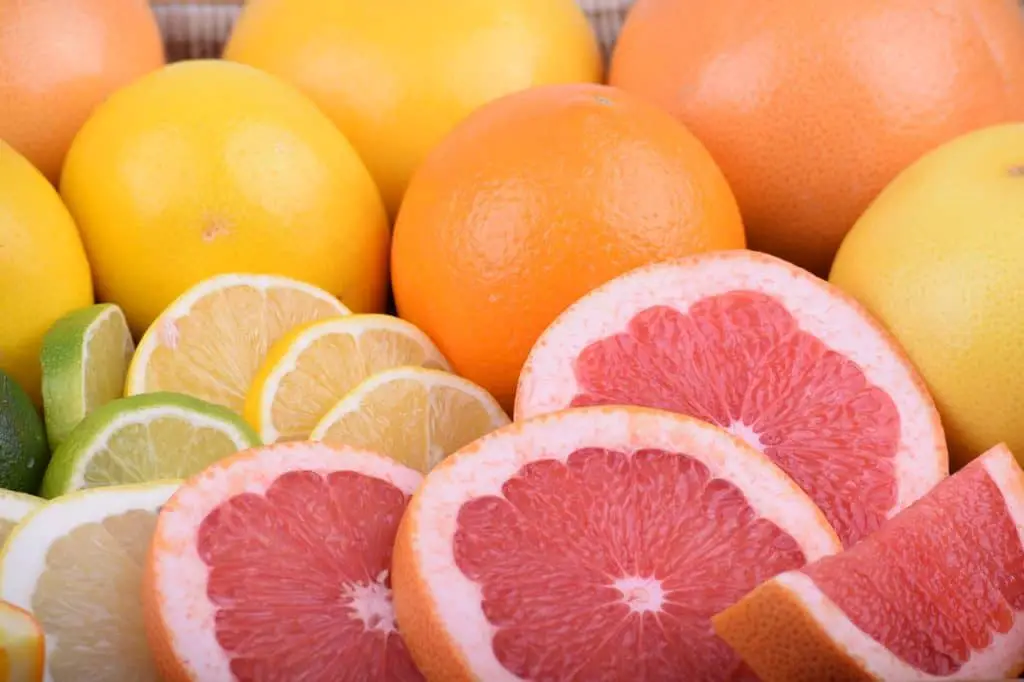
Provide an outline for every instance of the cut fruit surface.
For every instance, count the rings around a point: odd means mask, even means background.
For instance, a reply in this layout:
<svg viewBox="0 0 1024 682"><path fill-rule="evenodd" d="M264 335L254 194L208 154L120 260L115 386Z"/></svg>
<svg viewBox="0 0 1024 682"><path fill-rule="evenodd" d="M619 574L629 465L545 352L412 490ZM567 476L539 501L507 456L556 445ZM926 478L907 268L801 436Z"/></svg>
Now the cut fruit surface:
<svg viewBox="0 0 1024 682"><path fill-rule="evenodd" d="M178 392L223 405L241 414L246 393L269 347L292 328L310 321L349 314L349 310L331 294L305 283L279 276L239 274L226 274L204 280L180 296L156 319L141 339L127 375L125 393L131 395L161 391Z"/></svg>
<svg viewBox="0 0 1024 682"><path fill-rule="evenodd" d="M712 619L716 631L737 651L764 682L837 680L866 680L1007 679L1024 672L1024 551L1020 530L1024 525L1024 474L1008 449L1000 444L946 480L855 547L776 577Z"/></svg>
<svg viewBox="0 0 1024 682"><path fill-rule="evenodd" d="M44 497L53 498L78 489L171 479L184 479L200 471L213 462L259 443L259 438L244 420L229 409L185 395L172 393L151 393L112 401L91 413L54 454L44 477L41 492Z"/></svg>
<svg viewBox="0 0 1024 682"><path fill-rule="evenodd" d="M397 367L374 375L362 382L332 408L313 429L309 440L363 448L382 454L424 473L436 466L443 458L481 436L509 423L508 417L494 398L480 386L447 372L419 367Z"/></svg>
<svg viewBox="0 0 1024 682"><path fill-rule="evenodd" d="M914 368L887 333L851 299L813 275L773 257L750 251L716 252L641 268L596 289L566 310L539 338L521 374L514 418L521 419L572 406L599 404L636 404L688 414L728 429L771 458L815 500L847 546L854 544L933 487L948 474L948 455L938 414Z"/></svg>
<svg viewBox="0 0 1024 682"><path fill-rule="evenodd" d="M635 407L587 407L548 415L506 426L458 451L430 472L413 499L396 536L393 565L396 616L414 661L430 680L662 680L727 680L745 676L739 658L711 632L710 617L767 578L841 549L838 537L809 497L765 456L719 428L683 415Z"/></svg>
<svg viewBox="0 0 1024 682"><path fill-rule="evenodd" d="M305 440L328 411L363 380L385 369L406 365L448 370L448 363L430 339L413 325L393 316L368 314L318 321L296 328L272 347L254 380L246 398L244 414L266 444L282 440Z"/></svg>
<svg viewBox="0 0 1024 682"><path fill-rule="evenodd" d="M41 498L30 495L0 489L0 551L16 525L22 521L28 514L42 506L44 502Z"/></svg>
<svg viewBox="0 0 1024 682"><path fill-rule="evenodd" d="M46 682L158 682L158 678L144 636L139 595L143 565L159 508L177 487L177 483L164 482L146 485L120 486L76 492L44 505L15 529L0 555L0 598L31 612L46 634Z"/></svg>
<svg viewBox="0 0 1024 682"><path fill-rule="evenodd" d="M222 460L186 483L162 510L148 560L143 594L147 633L164 682L234 682L238 680L270 680L398 682L420 680L396 628L390 597L391 552L395 531L410 496L422 480L418 473L380 455L317 443L293 443L254 449Z"/></svg>
<svg viewBox="0 0 1024 682"><path fill-rule="evenodd" d="M30 613L7 602L0 600L0 682L39 682L43 680L45 657L45 636L39 624Z"/></svg>

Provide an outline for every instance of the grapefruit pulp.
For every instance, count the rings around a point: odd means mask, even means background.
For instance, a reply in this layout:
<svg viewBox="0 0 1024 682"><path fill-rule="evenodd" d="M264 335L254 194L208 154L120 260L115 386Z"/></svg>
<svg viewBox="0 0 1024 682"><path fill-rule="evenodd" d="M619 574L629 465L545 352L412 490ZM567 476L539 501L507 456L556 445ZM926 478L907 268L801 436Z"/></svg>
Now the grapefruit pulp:
<svg viewBox="0 0 1024 682"><path fill-rule="evenodd" d="M1024 474L1007 447L998 445L952 476L855 547L778 576L713 618L715 629L766 682L840 679L847 680L1002 679L1016 677L1024 668L1024 551L1020 530L1024 522Z"/></svg>
<svg viewBox="0 0 1024 682"><path fill-rule="evenodd" d="M737 656L712 631L709 618L769 577L840 550L838 537L809 497L764 455L717 427L683 415L637 407L619 406L568 410L503 427L456 452L428 474L400 523L393 556L394 608L411 656L428 680L470 680L722 680L750 678Z"/></svg>
<svg viewBox="0 0 1024 682"><path fill-rule="evenodd" d="M851 546L929 490L948 474L948 456L938 414L918 375L897 345L854 301L811 274L766 254L740 250L705 254L637 269L599 287L568 308L537 340L520 377L514 414L518 420L572 406L599 404L634 404L685 413L725 428L771 458L814 499L846 545Z"/></svg>
<svg viewBox="0 0 1024 682"><path fill-rule="evenodd" d="M316 682L421 680L396 629L390 598L389 571L394 534L409 497L420 482L420 474L381 456L362 451L311 443L288 443L244 451L216 463L186 483L161 511L144 574L143 599L147 634L162 680L204 682L291 681Z"/></svg>

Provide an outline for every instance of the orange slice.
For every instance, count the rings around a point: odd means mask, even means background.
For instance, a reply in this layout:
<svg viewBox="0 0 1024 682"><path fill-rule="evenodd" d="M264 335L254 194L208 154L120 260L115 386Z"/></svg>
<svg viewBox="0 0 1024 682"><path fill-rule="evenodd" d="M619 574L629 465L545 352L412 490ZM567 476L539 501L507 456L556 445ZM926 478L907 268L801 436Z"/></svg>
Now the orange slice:
<svg viewBox="0 0 1024 682"><path fill-rule="evenodd" d="M636 407L592 407L556 413L504 427L458 451L429 473L398 528L393 563L395 611L411 655L428 680L725 680L744 672L738 657L711 632L710 617L770 576L840 550L838 537L809 497L768 458L721 429L682 415Z"/></svg>
<svg viewBox="0 0 1024 682"><path fill-rule="evenodd" d="M0 682L39 682L43 680L45 656L45 641L42 629L30 613L4 601L0 601Z"/></svg>

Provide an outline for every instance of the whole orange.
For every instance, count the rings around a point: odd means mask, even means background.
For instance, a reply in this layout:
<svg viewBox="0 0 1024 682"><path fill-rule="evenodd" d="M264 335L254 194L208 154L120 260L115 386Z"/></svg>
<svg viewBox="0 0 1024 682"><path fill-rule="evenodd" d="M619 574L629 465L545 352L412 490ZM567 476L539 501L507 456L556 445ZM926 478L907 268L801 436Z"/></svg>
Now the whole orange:
<svg viewBox="0 0 1024 682"><path fill-rule="evenodd" d="M977 127L1024 118L1024 23L1016 0L858 0L854 2L823 2L819 0L638 0L625 23L611 66L610 82L663 106L678 116L707 146L729 179L739 201L752 248L768 251L825 275L842 238L872 199L905 167L935 146Z"/></svg>
<svg viewBox="0 0 1024 682"><path fill-rule="evenodd" d="M411 181L395 227L392 254L392 281L399 314L420 327L437 343L457 372L489 389L510 410L517 378L533 342L564 308L591 289L624 272L650 262L710 250L744 247L745 241L738 207L726 180L703 145L668 113L607 85L550 85L505 97L474 112L433 150Z"/></svg>
<svg viewBox="0 0 1024 682"><path fill-rule="evenodd" d="M0 0L0 137L33 163L53 183L57 182L66 152L74 136L95 107L114 91L165 63L160 32L148 3L144 0Z"/></svg>

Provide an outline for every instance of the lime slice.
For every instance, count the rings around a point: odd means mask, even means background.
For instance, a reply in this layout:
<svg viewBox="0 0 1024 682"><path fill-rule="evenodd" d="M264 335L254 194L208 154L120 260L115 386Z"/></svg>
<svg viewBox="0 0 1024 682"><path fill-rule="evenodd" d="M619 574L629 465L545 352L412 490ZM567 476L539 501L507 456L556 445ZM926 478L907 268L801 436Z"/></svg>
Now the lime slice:
<svg viewBox="0 0 1024 682"><path fill-rule="evenodd" d="M146 640L140 599L142 571L159 510L178 487L178 482L163 482L144 485L118 486L77 492L51 502L29 516L12 533L0 556L0 598L31 613L41 626L46 638L45 679L51 682L126 682L154 682L158 679Z"/></svg>
<svg viewBox="0 0 1024 682"><path fill-rule="evenodd" d="M42 506L43 500L34 496L0 489L0 550L2 548L15 526L19 524L28 514Z"/></svg>
<svg viewBox="0 0 1024 682"><path fill-rule="evenodd" d="M50 455L43 423L31 400L25 391L6 374L0 371L0 488L20 492L33 494L37 492Z"/></svg>
<svg viewBox="0 0 1024 682"><path fill-rule="evenodd" d="M52 498L78 489L190 477L218 459L259 444L258 436L240 417L227 408L184 395L169 393L153 393L115 400L93 411L54 454L41 488L42 497Z"/></svg>
<svg viewBox="0 0 1024 682"><path fill-rule="evenodd" d="M126 372L134 350L134 345L124 314L118 306L111 304L99 304L72 312L57 321L44 336L41 352L43 401L45 422L50 447L55 450L88 413L102 405L123 395Z"/></svg>

